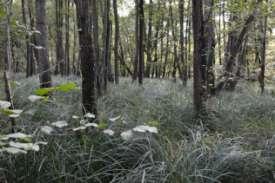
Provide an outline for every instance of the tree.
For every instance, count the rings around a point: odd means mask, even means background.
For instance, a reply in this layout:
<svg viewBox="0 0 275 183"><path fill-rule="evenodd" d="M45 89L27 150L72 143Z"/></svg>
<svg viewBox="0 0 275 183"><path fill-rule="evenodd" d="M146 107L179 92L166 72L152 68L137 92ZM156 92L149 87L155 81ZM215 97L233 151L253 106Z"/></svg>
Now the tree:
<svg viewBox="0 0 275 183"><path fill-rule="evenodd" d="M115 83L118 84L119 84L119 54L118 49L119 51L120 32L119 17L117 7L117 0L113 0L113 7L115 23L115 35L114 52L114 57L115 73Z"/></svg>
<svg viewBox="0 0 275 183"><path fill-rule="evenodd" d="M136 62L135 64L139 67L135 68L137 69L138 80L139 84L143 84L144 66L144 0L136 0L136 51Z"/></svg>
<svg viewBox="0 0 275 183"><path fill-rule="evenodd" d="M265 87L265 73L266 67L265 69L266 61L266 50L267 32L267 25L268 17L265 12L264 14L263 12L263 16L260 20L260 48L261 52L260 61L260 68L261 70L258 78L259 80L261 91L263 93L264 93ZM264 1L263 1L263 6L265 1L268 5L268 0Z"/></svg>
<svg viewBox="0 0 275 183"><path fill-rule="evenodd" d="M66 12L65 17L65 74L68 75L70 74L70 0L66 0L65 3L65 8Z"/></svg>
<svg viewBox="0 0 275 183"><path fill-rule="evenodd" d="M63 13L64 5L63 7L64 0L57 0L55 1L56 5L56 43L56 67L55 74L61 73L61 75L65 75L66 68L65 67L65 56L63 44Z"/></svg>
<svg viewBox="0 0 275 183"><path fill-rule="evenodd" d="M146 54L147 52L146 69L145 76L148 77L150 77L150 70L152 62L152 35L153 19L153 0L150 0L149 3L149 8L148 25L147 42L147 47Z"/></svg>
<svg viewBox="0 0 275 183"><path fill-rule="evenodd" d="M179 7L180 23L180 52L179 56L180 60L180 63L183 64L183 68L182 75L183 84L186 85L187 83L188 77L187 70L188 72L187 63L188 65L186 57L184 60L184 51L186 51L184 43L184 3L185 5L184 0L179 0Z"/></svg>
<svg viewBox="0 0 275 183"><path fill-rule="evenodd" d="M93 1L92 4L93 4L92 9L92 15L91 15L93 31L92 32L93 39L94 49L96 64L96 85L97 93L100 97L102 94L102 90L103 78L102 73L103 75L102 68L104 66L101 61L102 60L100 57L99 40L99 33L98 18L98 14L97 1L95 0L91 0Z"/></svg>
<svg viewBox="0 0 275 183"><path fill-rule="evenodd" d="M28 33L33 29L33 26L31 22L32 16L32 14L30 6L31 6L29 0L27 0L27 3L25 0L21 0L22 19L24 25L26 30L25 40L26 44L26 58L27 62L26 67L26 77L30 77L30 76L34 75L35 71L34 54L33 56L32 38L33 36ZM27 16L28 15L30 16Z"/></svg>
<svg viewBox="0 0 275 183"><path fill-rule="evenodd" d="M96 115L97 114L96 107L96 94L95 90L96 68L95 66L96 62L94 55L93 42L92 43L91 29L89 15L89 9L90 7L89 0L85 0L79 1L80 0L75 0L77 17L77 20L79 32L79 43L80 51L79 51L81 63L82 86L82 97L83 109L84 113L92 113ZM90 5L93 6L93 4Z"/></svg>
<svg viewBox="0 0 275 183"><path fill-rule="evenodd" d="M203 10L203 1L201 0L192 0L192 8L193 28L194 50L193 56L194 58L193 63L194 85L193 98L194 108L197 115L201 114L202 111L203 113L204 107L204 97L205 89L204 80L203 76L205 76L205 65L205 59L204 52L205 48L204 41L204 31Z"/></svg>
<svg viewBox="0 0 275 183"><path fill-rule="evenodd" d="M260 1L257 1L254 7L254 9L252 13L246 18L242 27L240 31L233 29L228 33L228 39L225 50L224 68L224 72L222 78L219 82L216 87L216 92L218 92L224 89L226 90L233 91L235 88L237 84L239 79L238 77L238 73L240 69L236 66L237 59L242 47L244 41L251 25L254 21L257 13L258 7ZM230 21L228 21L232 24L238 20L238 15L234 12L233 11L230 15ZM237 2L233 2L231 3L235 3Z"/></svg>
<svg viewBox="0 0 275 183"><path fill-rule="evenodd" d="M207 89L208 93L213 95L215 92L215 81L214 68L213 68L215 64L215 44L216 46L215 40L214 15L214 0L205 0L204 16L205 27L204 34L204 41L206 45L205 56L206 57L205 59L207 63L206 65L207 69L207 76L206 80Z"/></svg>
<svg viewBox="0 0 275 183"><path fill-rule="evenodd" d="M48 38L47 34L46 15L46 10L45 8L46 4L46 0L37 0L35 1L36 15L36 29L40 32L36 34L36 44L37 58L39 74L41 88L47 88L52 86L51 75L49 59L48 52Z"/></svg>
<svg viewBox="0 0 275 183"><path fill-rule="evenodd" d="M12 60L11 41L11 27L10 29L11 18L12 12L11 14L11 9L13 1L12 0L8 0L10 1L7 1L6 10L6 14L5 33L6 38L5 43L5 62L3 78L4 78L4 85L6 97L6 100L10 102L11 104L11 105L10 109L14 109L13 101L12 96L10 82L10 77L12 70ZM11 118L11 131L14 132L15 132L14 127L15 127L15 123L14 119Z"/></svg>
<svg viewBox="0 0 275 183"><path fill-rule="evenodd" d="M108 81L109 81L113 80L111 72L112 72L110 60L111 48L110 50L111 44L111 28L110 11L110 0L105 0L104 7L105 7L103 19L104 26L103 31L103 47L104 45L103 54L103 74L104 80L103 78L104 85L103 83L103 88L105 92L107 91L107 87Z"/></svg>

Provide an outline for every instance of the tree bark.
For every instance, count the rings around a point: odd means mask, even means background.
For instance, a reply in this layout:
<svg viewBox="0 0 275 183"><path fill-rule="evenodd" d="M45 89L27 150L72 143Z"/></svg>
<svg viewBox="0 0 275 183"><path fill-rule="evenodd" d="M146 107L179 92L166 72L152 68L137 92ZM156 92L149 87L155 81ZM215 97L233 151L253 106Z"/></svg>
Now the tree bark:
<svg viewBox="0 0 275 183"><path fill-rule="evenodd" d="M118 49L119 51L120 32L119 17L117 7L117 0L113 0L113 7L115 23L115 34L114 51L114 57L115 73L115 83L118 84L119 84L119 74L120 76L119 72L120 68L119 70L119 54Z"/></svg>
<svg viewBox="0 0 275 183"><path fill-rule="evenodd" d="M97 114L96 105L96 98L95 83L96 75L95 67L96 61L94 55L94 53L91 30L89 15L90 2L89 0L85 0L79 1L80 0L75 0L77 16L79 38L79 42L80 50L79 54L81 62L82 85L82 94L83 112L86 113L92 113L96 115Z"/></svg>
<svg viewBox="0 0 275 183"><path fill-rule="evenodd" d="M204 91L203 87L204 83L203 75L205 75L205 70L203 65L205 62L204 52L205 48L204 43L204 31L203 10L203 1L201 0L192 0L192 8L193 28L194 50L193 56L194 58L193 63L194 81L194 85L193 98L194 108L196 115L200 115L204 110Z"/></svg>
<svg viewBox="0 0 275 183"><path fill-rule="evenodd" d="M36 45L37 43L36 49L37 53L37 57L39 72L40 84L41 88L45 88L50 87L52 86L51 75L49 59L48 52L48 39L46 21L46 0L37 0L35 1L36 13L36 28L39 32L36 36Z"/></svg>
<svg viewBox="0 0 275 183"><path fill-rule="evenodd" d="M110 0L105 0L105 8L103 20L104 24L103 37L104 44L103 57L103 76L104 78L103 83L104 81L103 88L103 89L106 93L110 72L111 72L109 64L110 60L110 53L111 31L110 13Z"/></svg>
<svg viewBox="0 0 275 183"><path fill-rule="evenodd" d="M65 75L65 57L63 43L63 30L62 32L63 24L63 1L65 0L57 0L55 1L56 5L56 43L56 67L55 74L58 74Z"/></svg>

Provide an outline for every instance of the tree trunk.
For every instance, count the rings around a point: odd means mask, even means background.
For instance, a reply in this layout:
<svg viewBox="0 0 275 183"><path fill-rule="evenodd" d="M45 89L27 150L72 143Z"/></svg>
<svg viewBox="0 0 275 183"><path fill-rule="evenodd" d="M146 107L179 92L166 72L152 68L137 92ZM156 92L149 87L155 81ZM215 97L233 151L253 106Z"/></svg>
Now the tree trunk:
<svg viewBox="0 0 275 183"><path fill-rule="evenodd" d="M109 61L110 55L110 48L111 36L110 11L110 0L105 0L105 8L103 20L104 24L103 37L104 42L103 59L103 74L104 80L103 89L106 93L107 90L108 78L111 71L110 70L109 65L110 59Z"/></svg>
<svg viewBox="0 0 275 183"><path fill-rule="evenodd" d="M261 93L264 93L265 87L265 73L266 55L266 50L267 32L267 24L268 16L266 15L264 15L263 20L260 20L261 26L260 30L261 32L261 57L260 68L261 70L259 76L259 80L261 91ZM268 0L265 1L268 3Z"/></svg>
<svg viewBox="0 0 275 183"><path fill-rule="evenodd" d="M96 100L95 83L96 75L95 67L96 61L94 56L93 41L92 43L91 29L89 15L89 6L90 8L89 0L85 0L79 1L80 0L75 0L76 7L79 37L79 42L80 50L79 54L81 62L82 85L82 94L83 112L86 113L92 113L96 115L97 114L96 107Z"/></svg>
<svg viewBox="0 0 275 183"><path fill-rule="evenodd" d="M203 4L202 0L192 0L192 6L193 28L194 50L194 58L193 62L194 82L193 100L194 104L194 108L196 115L200 115L204 110L204 91L203 87L204 83L203 75L205 75L203 65L205 62L204 49L205 51L204 40L204 32L203 11Z"/></svg>
<svg viewBox="0 0 275 183"><path fill-rule="evenodd" d="M236 76L236 71L238 71L238 67L236 70L236 67L237 57L240 52L243 41L244 41L251 24L254 21L259 2L257 2L254 9L253 13L250 14L246 20L243 27L240 32L239 34L237 30L233 30L229 32L228 36L228 40L225 53L224 68L224 72L222 80L217 84L216 88L216 92L218 92L223 89L231 91L235 89L236 85L237 85L238 79ZM232 20L229 22L233 22L237 20L238 18L235 14L231 14L230 20Z"/></svg>
<svg viewBox="0 0 275 183"><path fill-rule="evenodd" d="M183 64L183 69L181 77L182 80L184 85L186 86L188 78L187 71L188 70L187 66L187 62L186 58L184 59L185 52L186 50L184 46L184 15L184 0L180 0L179 3L179 8L180 24L180 53L179 55L180 63Z"/></svg>
<svg viewBox="0 0 275 183"><path fill-rule="evenodd" d="M36 13L36 28L39 32L39 34L36 34L36 41L37 47L36 45L37 56L38 66L39 70L40 82L41 89L42 88L52 87L51 74L49 61L48 50L48 41L47 43L48 38L47 34L46 17L46 0L37 0L35 1Z"/></svg>
<svg viewBox="0 0 275 183"><path fill-rule="evenodd" d="M149 3L149 8L148 12L149 10L148 23L148 28L147 43L147 47L146 54L147 52L146 68L145 77L150 77L150 70L152 62L152 34L153 18L153 0L150 0Z"/></svg>
<svg viewBox="0 0 275 183"><path fill-rule="evenodd" d="M113 0L113 7L115 23L115 35L114 52L114 57L115 73L115 83L118 84L119 84L119 74L120 76L119 72L120 68L119 70L119 54L118 50L119 50L120 32L119 17L117 7L117 0Z"/></svg>
<svg viewBox="0 0 275 183"><path fill-rule="evenodd" d="M63 24L63 1L65 0L57 0L55 1L56 5L56 67L55 74L58 74L65 75L65 57L63 43L63 30L62 32Z"/></svg>
<svg viewBox="0 0 275 183"><path fill-rule="evenodd" d="M207 88L208 94L213 95L215 92L215 79L214 68L213 68L215 64L215 44L216 46L215 39L215 35L214 20L215 22L214 16L214 12L213 14L214 8L214 0L205 0L205 12L204 10L205 16L204 14L205 20L204 18L205 26L204 36L206 47L205 54L207 65L206 64L207 70Z"/></svg>
<svg viewBox="0 0 275 183"><path fill-rule="evenodd" d="M6 4L6 17L5 32L6 36L5 45L5 60L4 73L3 75L4 79L4 83L6 98L6 100L10 102L11 104L11 105L10 109L14 109L12 97L10 84L9 80L11 75L12 69L12 60L11 41L11 32L10 25L11 15L11 10L13 1L11 0ZM11 131L12 133L15 132L15 122L13 118L10 118L11 122Z"/></svg>
<svg viewBox="0 0 275 183"><path fill-rule="evenodd" d="M65 70L66 68L65 73L67 76L70 75L70 0L66 0L65 3L66 3L65 10L66 8L65 23Z"/></svg>
<svg viewBox="0 0 275 183"><path fill-rule="evenodd" d="M97 93L100 97L102 94L102 90L104 76L103 78L103 71L102 69L104 65L103 64L101 61L103 59L100 57L99 40L99 34L98 17L98 9L97 2L96 0L92 0L93 2L91 20L92 20L93 30L92 35L93 37L94 49L96 64L96 85Z"/></svg>

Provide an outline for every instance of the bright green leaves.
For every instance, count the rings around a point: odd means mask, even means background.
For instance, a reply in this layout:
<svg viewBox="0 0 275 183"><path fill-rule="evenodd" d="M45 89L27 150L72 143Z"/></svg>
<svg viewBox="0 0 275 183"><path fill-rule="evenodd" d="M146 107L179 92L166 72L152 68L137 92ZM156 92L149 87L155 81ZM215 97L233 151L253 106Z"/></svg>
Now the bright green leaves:
<svg viewBox="0 0 275 183"><path fill-rule="evenodd" d="M77 89L77 87L75 83L71 82L65 84L63 84L56 87L54 88L58 91L65 92L69 92L73 90Z"/></svg>
<svg viewBox="0 0 275 183"><path fill-rule="evenodd" d="M53 92L53 91L56 89L52 87L50 88L40 88L34 91L35 94L39 96L46 96Z"/></svg>
<svg viewBox="0 0 275 183"><path fill-rule="evenodd" d="M71 82L63 84L62 84L55 87L45 88L40 88L34 91L34 93L38 96L47 96L51 94L51 93L56 91L65 92L69 92L73 90L77 89L77 85L75 83Z"/></svg>

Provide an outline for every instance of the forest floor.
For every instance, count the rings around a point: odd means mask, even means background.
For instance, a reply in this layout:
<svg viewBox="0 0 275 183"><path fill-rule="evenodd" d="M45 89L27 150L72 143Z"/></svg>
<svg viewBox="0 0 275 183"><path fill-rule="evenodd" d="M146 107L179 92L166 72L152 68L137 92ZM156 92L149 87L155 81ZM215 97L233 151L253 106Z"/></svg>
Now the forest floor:
<svg viewBox="0 0 275 183"><path fill-rule="evenodd" d="M144 86L140 87L127 79L122 79L119 86L111 85L107 94L98 100L99 125L96 129L88 128L81 131L73 131L80 126L81 116L81 98L79 88L66 92L58 91L53 92L51 97L42 101L30 102L28 98L39 86L37 78L19 79L24 77L17 76L17 82L12 83L14 91L14 100L16 108L25 110L16 121L17 130L34 136L37 141L45 141L49 144L40 148L40 152L31 152L21 155L0 154L0 178L9 182L57 182L140 183L218 183L274 183L275 165L275 97L273 91L261 96L255 88L259 85L243 82L234 93L222 93L208 101L208 114L202 121L194 120L192 108L192 86L190 82L187 87L183 87L180 82L175 83L167 80L145 80ZM57 128L50 134L42 133L42 126L48 126L55 121L66 121L69 125L64 128ZM65 79L57 76L53 80L55 85L64 83L73 82L80 86L80 80L73 76ZM134 129L140 125L150 126L146 133ZM0 121L1 129L9 128L6 122Z"/></svg>

